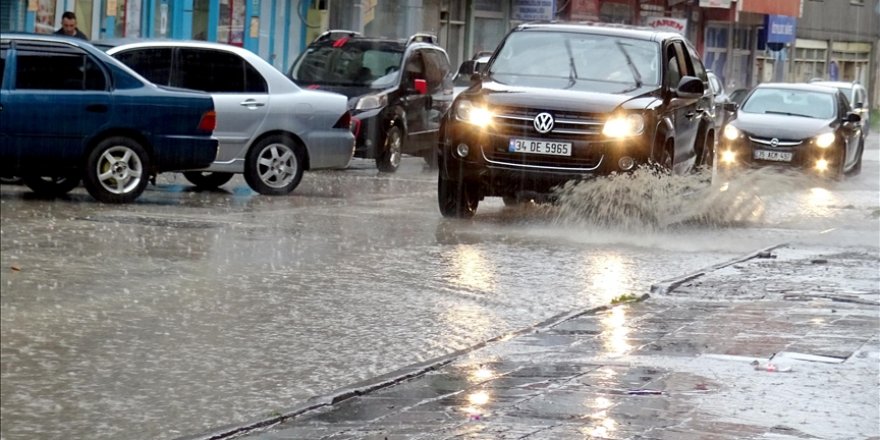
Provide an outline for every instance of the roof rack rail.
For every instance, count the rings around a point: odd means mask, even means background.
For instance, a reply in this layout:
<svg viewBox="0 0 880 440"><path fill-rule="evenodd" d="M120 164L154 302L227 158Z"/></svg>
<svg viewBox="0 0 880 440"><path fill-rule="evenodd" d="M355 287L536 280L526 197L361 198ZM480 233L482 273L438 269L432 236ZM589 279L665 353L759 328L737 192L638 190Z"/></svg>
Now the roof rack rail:
<svg viewBox="0 0 880 440"><path fill-rule="evenodd" d="M349 37L362 36L359 32L349 30L339 29L334 29L323 32L312 41L315 42L335 39L333 38L344 36Z"/></svg>
<svg viewBox="0 0 880 440"><path fill-rule="evenodd" d="M409 37L407 41L407 46L413 43L422 43L437 44L437 38L435 35L427 33L416 33Z"/></svg>

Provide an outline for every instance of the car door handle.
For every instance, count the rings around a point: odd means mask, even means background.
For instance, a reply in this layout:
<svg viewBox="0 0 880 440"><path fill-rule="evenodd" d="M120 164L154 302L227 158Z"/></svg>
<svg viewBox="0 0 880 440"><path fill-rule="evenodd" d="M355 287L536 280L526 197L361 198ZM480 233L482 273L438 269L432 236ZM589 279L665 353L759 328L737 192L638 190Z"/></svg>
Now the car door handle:
<svg viewBox="0 0 880 440"><path fill-rule="evenodd" d="M86 106L86 111L90 112L99 113L106 113L108 110L108 106L104 104L90 104Z"/></svg>
<svg viewBox="0 0 880 440"><path fill-rule="evenodd" d="M249 107L257 108L255 107L261 107L265 106L265 103L259 102L255 100L250 99L248 100L243 101L239 104L242 106Z"/></svg>
<svg viewBox="0 0 880 440"><path fill-rule="evenodd" d="M696 112L689 112L685 114L685 117L688 119L692 119L696 116Z"/></svg>

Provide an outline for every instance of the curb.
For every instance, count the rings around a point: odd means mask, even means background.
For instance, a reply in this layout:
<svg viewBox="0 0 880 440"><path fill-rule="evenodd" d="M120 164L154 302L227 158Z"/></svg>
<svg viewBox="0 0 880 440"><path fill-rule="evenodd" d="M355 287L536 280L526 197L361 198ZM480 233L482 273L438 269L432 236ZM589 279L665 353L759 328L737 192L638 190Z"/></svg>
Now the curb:
<svg viewBox="0 0 880 440"><path fill-rule="evenodd" d="M687 282L695 279L714 271L753 259L758 258L767 258L770 252L779 248L787 246L789 244L784 242L757 250L742 257L737 257L727 261L701 269L692 273L672 278L651 285L650 290L650 294L662 295L669 294L682 285Z"/></svg>
<svg viewBox="0 0 880 440"><path fill-rule="evenodd" d="M389 373L349 386L337 389L325 395L314 397L282 414L239 424L228 425L198 434L179 437L175 440L225 440L252 433L281 424L305 413L334 405L338 403L401 383L421 376L450 364L460 357L485 347L493 343L554 327L564 322L584 315L593 314L610 309L617 304L608 304L584 310L561 313L528 327L486 340L464 349L423 362L407 366ZM670 293L683 284L716 270L766 255L771 251L787 245L787 243L779 243L727 261L681 276L665 280L651 285L650 292L625 302L629 303L646 301L653 294L661 295Z"/></svg>

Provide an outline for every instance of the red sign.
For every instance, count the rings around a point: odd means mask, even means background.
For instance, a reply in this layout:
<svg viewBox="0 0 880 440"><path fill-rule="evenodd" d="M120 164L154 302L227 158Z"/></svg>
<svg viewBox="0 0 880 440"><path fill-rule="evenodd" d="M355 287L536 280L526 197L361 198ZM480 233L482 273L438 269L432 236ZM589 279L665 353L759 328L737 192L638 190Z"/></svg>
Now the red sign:
<svg viewBox="0 0 880 440"><path fill-rule="evenodd" d="M598 0L571 0L570 19L573 20L597 20L599 13L599 4Z"/></svg>
<svg viewBox="0 0 880 440"><path fill-rule="evenodd" d="M799 17L800 13L800 0L742 0L741 12L748 12L772 15L783 15L793 17Z"/></svg>

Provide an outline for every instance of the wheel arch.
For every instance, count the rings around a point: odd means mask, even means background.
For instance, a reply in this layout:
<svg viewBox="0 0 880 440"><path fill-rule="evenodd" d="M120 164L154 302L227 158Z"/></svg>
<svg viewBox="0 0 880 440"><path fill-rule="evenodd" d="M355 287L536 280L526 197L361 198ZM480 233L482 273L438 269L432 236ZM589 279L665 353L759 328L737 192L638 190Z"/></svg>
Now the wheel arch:
<svg viewBox="0 0 880 440"><path fill-rule="evenodd" d="M92 150L96 148L102 141L112 137L125 137L133 139L143 147L149 156L150 167L149 174L155 174L158 166L155 153L152 144L147 137L141 132L136 130L124 128L111 128L102 131L90 138L85 145L86 147L81 155L80 162L84 167Z"/></svg>
<svg viewBox="0 0 880 440"><path fill-rule="evenodd" d="M657 158L658 147L665 148L671 140L674 148L675 129L671 120L667 117L663 117L657 124L655 131L654 140L652 144L651 156L652 160Z"/></svg>

